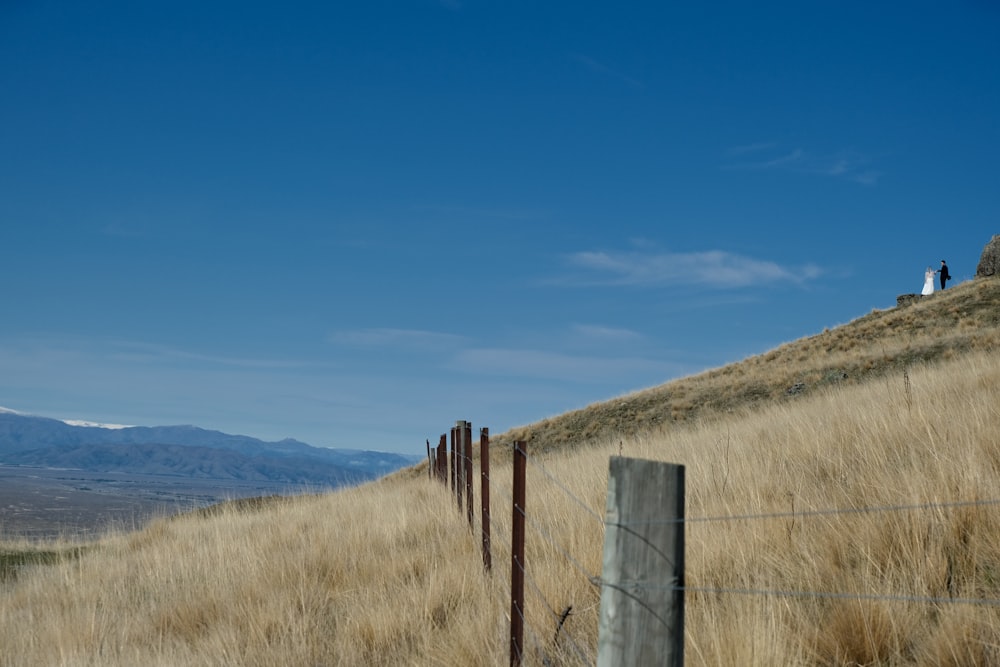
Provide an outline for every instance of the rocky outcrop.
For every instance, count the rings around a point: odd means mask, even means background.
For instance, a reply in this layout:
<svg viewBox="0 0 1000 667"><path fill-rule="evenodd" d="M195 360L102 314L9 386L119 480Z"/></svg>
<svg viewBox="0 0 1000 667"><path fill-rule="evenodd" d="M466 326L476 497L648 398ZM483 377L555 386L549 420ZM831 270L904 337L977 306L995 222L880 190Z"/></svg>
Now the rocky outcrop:
<svg viewBox="0 0 1000 667"><path fill-rule="evenodd" d="M990 242L984 248L976 273L976 278L1000 276L1000 235L994 235Z"/></svg>
<svg viewBox="0 0 1000 667"><path fill-rule="evenodd" d="M984 248L976 271L975 278L981 278L1000 277L1000 235L994 235ZM925 297L919 294L912 293L908 294L902 294L897 296L897 307L907 306L920 300Z"/></svg>

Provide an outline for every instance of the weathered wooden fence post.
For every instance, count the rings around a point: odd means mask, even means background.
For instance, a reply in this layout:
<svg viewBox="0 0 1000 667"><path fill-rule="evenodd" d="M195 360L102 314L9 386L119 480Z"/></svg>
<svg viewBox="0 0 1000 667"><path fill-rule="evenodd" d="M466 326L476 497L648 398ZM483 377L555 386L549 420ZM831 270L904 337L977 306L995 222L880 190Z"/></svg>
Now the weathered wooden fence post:
<svg viewBox="0 0 1000 667"><path fill-rule="evenodd" d="M597 660L598 667L617 667L623 665L664 665L679 667L683 666L684 626L684 466L665 463L611 456L609 469Z"/></svg>
<svg viewBox="0 0 1000 667"><path fill-rule="evenodd" d="M514 465L512 523L511 607L511 629L510 662L511 667L520 667L523 654L524 636L524 583L525 579L524 564L525 530L526 517L525 512L526 480L526 442L514 441Z"/></svg>
<svg viewBox="0 0 1000 667"><path fill-rule="evenodd" d="M491 544L489 463L489 429L484 427L480 431L481 504L482 524L482 551L483 563L485 571L490 572L492 567Z"/></svg>

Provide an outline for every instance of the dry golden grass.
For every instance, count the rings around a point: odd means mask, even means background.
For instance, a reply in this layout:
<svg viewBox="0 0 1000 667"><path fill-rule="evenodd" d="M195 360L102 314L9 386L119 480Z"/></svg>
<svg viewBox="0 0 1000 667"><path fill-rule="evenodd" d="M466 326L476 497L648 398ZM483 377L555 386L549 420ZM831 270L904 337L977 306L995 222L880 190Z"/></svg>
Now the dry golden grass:
<svg viewBox="0 0 1000 667"><path fill-rule="evenodd" d="M608 456L620 454L686 465L686 663L693 665L1000 665L1000 605L1000 547L1000 505L974 502L1000 499L1000 359L997 353L997 281L964 285L905 309L868 315L857 322L685 381L640 393L629 410L640 416L649 396L684 396L687 417L622 431L591 426L601 436L568 448L541 438L553 425L537 427L528 445L527 665L592 665L596 652ZM507 663L510 562L510 463L499 444L492 462L494 569L488 576L482 569L477 531L470 530L448 491L416 467L374 484L329 494L240 504L155 522L139 532L111 535L61 559L20 571L0 588L0 666L103 665L498 665ZM806 392L787 397L787 382L806 382ZM847 378L825 380L827 369L845 370ZM14 551L52 545L0 545ZM572 610L557 635L558 618L567 607ZM873 371L858 372L874 358Z"/></svg>
<svg viewBox="0 0 1000 667"><path fill-rule="evenodd" d="M479 604L484 585L476 551L446 504L445 492L436 485L411 483L400 485L371 485L325 496L292 498L253 510L242 504L215 516L194 515L157 521L140 532L107 537L80 558L22 573L0 598L0 624L4 649L0 665L380 665L397 655L403 665L418 655L422 664L451 664L455 656L469 655L465 664L493 664L473 638L454 637L442 645L441 634L466 622L495 623L492 610Z"/></svg>
<svg viewBox="0 0 1000 667"><path fill-rule="evenodd" d="M626 436L686 421L711 419L751 404L794 399L787 391L799 382L807 393L832 384L856 385L893 374L916 363L944 360L975 351L1000 350L1000 279L978 279L941 291L907 307L877 310L850 323L781 345L773 350L731 364L546 419L538 423L516 428L494 438L497 444L508 444L513 440L527 440L547 449L579 445L589 439Z"/></svg>

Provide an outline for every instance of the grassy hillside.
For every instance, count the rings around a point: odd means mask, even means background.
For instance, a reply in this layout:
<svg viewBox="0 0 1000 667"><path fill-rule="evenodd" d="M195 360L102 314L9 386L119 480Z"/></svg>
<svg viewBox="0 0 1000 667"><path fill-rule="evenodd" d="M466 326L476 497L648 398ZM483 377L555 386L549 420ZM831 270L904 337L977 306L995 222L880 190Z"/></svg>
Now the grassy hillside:
<svg viewBox="0 0 1000 667"><path fill-rule="evenodd" d="M608 455L617 454L682 463L687 467L686 662L691 665L1000 665L1000 606L1000 548L1000 422L1000 280L966 283L905 308L879 312L735 364L548 420L495 439L530 438L527 631L529 665L592 665L596 651L601 558ZM510 469L497 446L493 469L494 572L483 574L478 537L458 514L447 491L415 468L380 482L329 494L238 503L154 523L142 531L110 535L79 550L73 543L0 543L0 665L459 665L506 665L509 598ZM557 634L558 616L569 606L571 613Z"/></svg>
<svg viewBox="0 0 1000 667"><path fill-rule="evenodd" d="M602 402L510 431L492 440L503 444L515 439L533 441L546 448L577 445L589 438L626 436L697 419L713 418L737 409L765 402L787 401L834 384L852 386L885 377L917 363L951 359L969 352L1000 349L1000 283L996 280L969 281L924 298L911 306L873 311L853 322L784 344L775 349L723 367Z"/></svg>

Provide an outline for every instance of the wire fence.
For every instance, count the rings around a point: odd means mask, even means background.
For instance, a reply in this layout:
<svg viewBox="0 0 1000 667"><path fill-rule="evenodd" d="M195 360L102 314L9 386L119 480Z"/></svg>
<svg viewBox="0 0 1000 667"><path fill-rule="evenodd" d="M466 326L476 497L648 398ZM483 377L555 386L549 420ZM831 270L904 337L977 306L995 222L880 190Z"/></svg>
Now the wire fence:
<svg viewBox="0 0 1000 667"><path fill-rule="evenodd" d="M988 508L1000 505L1000 498L854 507L825 508L772 512L608 522L601 511L577 495L564 480L547 468L541 460L528 454L524 443L513 443L513 453L524 457L529 469L537 474L532 477L534 485L544 483L567 499L581 521L591 523L601 534L610 526L633 529L651 525L741 523L787 520L794 521L833 516L918 512L943 512L965 508ZM597 605L594 601L583 610L555 602L544 591L545 586L532 575L529 557L520 568L532 603L545 613L526 613L527 601L510 609L519 611L506 614L510 620L523 623L526 639L524 645L512 646L511 665L518 665L531 656L541 665L595 665L598 651L590 631L570 632L570 618L593 612ZM667 588L685 594L864 601L904 602L931 605L975 605L1000 608L1000 598L867 593L850 591L815 591L749 587L676 585ZM607 581L584 562L594 554L576 554L560 540L557 530L544 520L544 508L532 510L531 499L537 490L533 485L527 506L523 511L525 525L535 552L547 549L565 563L567 572L584 580L598 600L603 588L629 589L631 595L644 590L663 589L643 581ZM508 490L508 480L493 479L487 466L480 474L480 495L487 489L502 506L513 508L511 514L484 509L488 516L474 516L469 506L465 506L473 533L480 533L490 521L493 525L490 540L484 540L484 549L493 548L492 559L501 557L509 559L518 548L507 536L511 534L512 515L518 511L516 500ZM461 439L456 440L453 433L453 446L459 449L451 458L451 475L440 473L435 478L446 485L451 481L452 491L459 497L463 491L462 471L471 464L471 448L462 449ZM441 470L441 456L429 456L432 469ZM472 492L467 485L465 503L472 503ZM505 584L501 591L512 597L516 593ZM493 600L501 608L509 600Z"/></svg>

